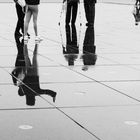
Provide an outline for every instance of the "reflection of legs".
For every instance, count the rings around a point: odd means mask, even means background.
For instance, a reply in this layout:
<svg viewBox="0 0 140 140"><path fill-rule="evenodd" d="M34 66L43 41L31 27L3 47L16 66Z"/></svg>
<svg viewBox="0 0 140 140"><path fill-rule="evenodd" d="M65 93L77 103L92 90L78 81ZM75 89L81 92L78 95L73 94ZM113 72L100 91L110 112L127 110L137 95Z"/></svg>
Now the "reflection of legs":
<svg viewBox="0 0 140 140"><path fill-rule="evenodd" d="M71 26L72 30L72 43L73 47L78 47L77 46L77 37L76 26L74 25ZM75 48L75 52L77 49Z"/></svg>
<svg viewBox="0 0 140 140"><path fill-rule="evenodd" d="M27 31L28 31L29 24L32 14L31 10L28 8L27 11L25 18L24 27L24 35L27 35Z"/></svg>
<svg viewBox="0 0 140 140"><path fill-rule="evenodd" d="M93 52L96 53L93 51L91 51L94 47L95 36L94 33L94 27L93 26L89 26L86 30L84 41L83 48L84 46L83 50L86 51L84 53L90 52L93 53Z"/></svg>
<svg viewBox="0 0 140 140"><path fill-rule="evenodd" d="M76 18L77 16L78 4L76 1L74 4L73 2L72 15L72 24L75 24Z"/></svg>
<svg viewBox="0 0 140 140"><path fill-rule="evenodd" d="M71 43L71 40L70 27L68 24L66 27L66 43L68 47Z"/></svg>
<svg viewBox="0 0 140 140"><path fill-rule="evenodd" d="M51 90L47 89L46 91L45 89L45 94L51 96L53 98L53 102L55 102L57 93Z"/></svg>
<svg viewBox="0 0 140 140"><path fill-rule="evenodd" d="M30 59L28 53L28 51L27 44L24 44L24 49L23 47L24 52L25 64L26 68L30 67L31 65Z"/></svg>
<svg viewBox="0 0 140 140"><path fill-rule="evenodd" d="M34 73L33 71L33 73L38 76L38 67L37 58L38 44L35 44L35 48L34 49L32 63Z"/></svg>

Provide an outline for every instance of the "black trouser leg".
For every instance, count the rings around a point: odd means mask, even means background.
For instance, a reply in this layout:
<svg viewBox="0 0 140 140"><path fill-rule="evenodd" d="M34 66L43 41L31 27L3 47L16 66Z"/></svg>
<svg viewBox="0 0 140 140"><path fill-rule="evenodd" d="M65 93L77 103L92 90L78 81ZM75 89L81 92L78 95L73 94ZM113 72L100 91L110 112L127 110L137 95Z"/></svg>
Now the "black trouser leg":
<svg viewBox="0 0 140 140"><path fill-rule="evenodd" d="M74 25L71 26L72 32L72 44L75 46L77 46L77 35L76 26Z"/></svg>
<svg viewBox="0 0 140 140"><path fill-rule="evenodd" d="M71 35L70 26L68 24L66 27L66 43L68 47L71 43Z"/></svg>
<svg viewBox="0 0 140 140"><path fill-rule="evenodd" d="M72 24L75 24L76 18L77 16L78 4L77 2L74 2L72 8L72 22L71 20Z"/></svg>
<svg viewBox="0 0 140 140"><path fill-rule="evenodd" d="M90 12L89 17L90 15L89 19L89 22L93 24L94 24L95 16L95 3L91 3L89 7L90 11L89 9Z"/></svg>
<svg viewBox="0 0 140 140"><path fill-rule="evenodd" d="M66 18L66 24L69 24L70 23L71 15L71 10L72 6L69 2L67 5Z"/></svg>
<svg viewBox="0 0 140 140"><path fill-rule="evenodd" d="M95 16L95 1L88 0L84 0L84 6L86 19L89 24L94 24Z"/></svg>
<svg viewBox="0 0 140 140"><path fill-rule="evenodd" d="M23 33L24 29L24 18L25 14L23 13L22 8L20 5L16 4L16 10L18 19L16 27L15 32L19 32L21 30Z"/></svg>
<svg viewBox="0 0 140 140"><path fill-rule="evenodd" d="M87 1L88 0L84 0L84 4L85 14L87 22L89 22L89 12L90 14L89 9L89 5Z"/></svg>
<svg viewBox="0 0 140 140"><path fill-rule="evenodd" d="M84 49L82 50L86 51L83 53L88 53L89 52L93 53L93 50L92 52L94 45L95 40L94 27L92 26L88 26L85 33L84 44L83 43L84 47L83 45Z"/></svg>

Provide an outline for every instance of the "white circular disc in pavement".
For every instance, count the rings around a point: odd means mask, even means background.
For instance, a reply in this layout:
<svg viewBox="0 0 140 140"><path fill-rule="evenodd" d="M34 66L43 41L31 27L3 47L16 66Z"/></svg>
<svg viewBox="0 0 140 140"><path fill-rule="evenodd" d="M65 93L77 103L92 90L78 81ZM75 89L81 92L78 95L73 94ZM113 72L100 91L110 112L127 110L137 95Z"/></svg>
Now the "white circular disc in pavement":
<svg viewBox="0 0 140 140"><path fill-rule="evenodd" d="M138 125L140 123L133 121L125 121L124 123L128 125Z"/></svg>
<svg viewBox="0 0 140 140"><path fill-rule="evenodd" d="M28 130L34 128L32 126L28 125L20 125L19 128L24 130Z"/></svg>

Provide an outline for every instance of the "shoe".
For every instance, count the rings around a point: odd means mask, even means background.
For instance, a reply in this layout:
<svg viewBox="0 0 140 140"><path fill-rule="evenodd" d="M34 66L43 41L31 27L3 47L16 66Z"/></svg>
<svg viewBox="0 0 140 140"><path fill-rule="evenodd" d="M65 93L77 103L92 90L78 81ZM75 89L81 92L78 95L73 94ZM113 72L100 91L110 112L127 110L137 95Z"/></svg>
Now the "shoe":
<svg viewBox="0 0 140 140"><path fill-rule="evenodd" d="M53 98L53 102L55 102L57 93L51 90L46 90L46 93L45 94L49 95Z"/></svg>
<svg viewBox="0 0 140 140"><path fill-rule="evenodd" d="M35 44L38 45L40 44L40 41L35 40Z"/></svg>
<svg viewBox="0 0 140 140"><path fill-rule="evenodd" d="M27 33L28 38L30 39L30 35L31 34Z"/></svg>
<svg viewBox="0 0 140 140"><path fill-rule="evenodd" d="M28 42L28 38L29 39L27 35L26 35L23 37L24 41L24 42Z"/></svg>
<svg viewBox="0 0 140 140"><path fill-rule="evenodd" d="M35 39L35 41L42 41L43 40L40 36L36 36Z"/></svg>

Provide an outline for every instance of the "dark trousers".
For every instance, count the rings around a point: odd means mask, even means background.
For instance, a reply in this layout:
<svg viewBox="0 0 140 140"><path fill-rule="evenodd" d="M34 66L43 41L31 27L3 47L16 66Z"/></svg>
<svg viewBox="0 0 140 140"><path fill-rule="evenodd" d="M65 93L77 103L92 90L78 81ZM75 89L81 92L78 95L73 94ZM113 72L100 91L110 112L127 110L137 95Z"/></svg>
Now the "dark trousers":
<svg viewBox="0 0 140 140"><path fill-rule="evenodd" d="M71 19L71 23L74 24L76 20L78 7L78 2L73 2L71 1L67 3L67 7L66 16L66 24L69 24L70 22Z"/></svg>
<svg viewBox="0 0 140 140"><path fill-rule="evenodd" d="M89 24L94 24L95 16L95 5L96 1L94 0L84 0L84 6L86 19Z"/></svg>
<svg viewBox="0 0 140 140"><path fill-rule="evenodd" d="M73 23L70 27L70 25L66 25L66 48L63 48L63 54L68 54L66 55L65 56L65 57L68 62L69 67L70 65L74 65L74 61L76 60L77 56L76 54L80 53L79 52L79 50L77 40L77 34L76 27Z"/></svg>
<svg viewBox="0 0 140 140"><path fill-rule="evenodd" d="M92 26L88 26L88 29L87 27L84 40L83 47L83 57L82 55L84 65L95 65L97 57L95 53L96 49L96 47L94 43L95 41L94 27Z"/></svg>
<svg viewBox="0 0 140 140"><path fill-rule="evenodd" d="M95 37L94 28L93 26L88 26L86 30L85 35L83 46L83 53L95 53L95 43L94 45L95 41Z"/></svg>
<svg viewBox="0 0 140 140"><path fill-rule="evenodd" d="M23 13L22 8L20 5L16 4L16 10L18 19L16 27L15 32L20 32L21 29L22 33L24 32L24 18L25 14Z"/></svg>

